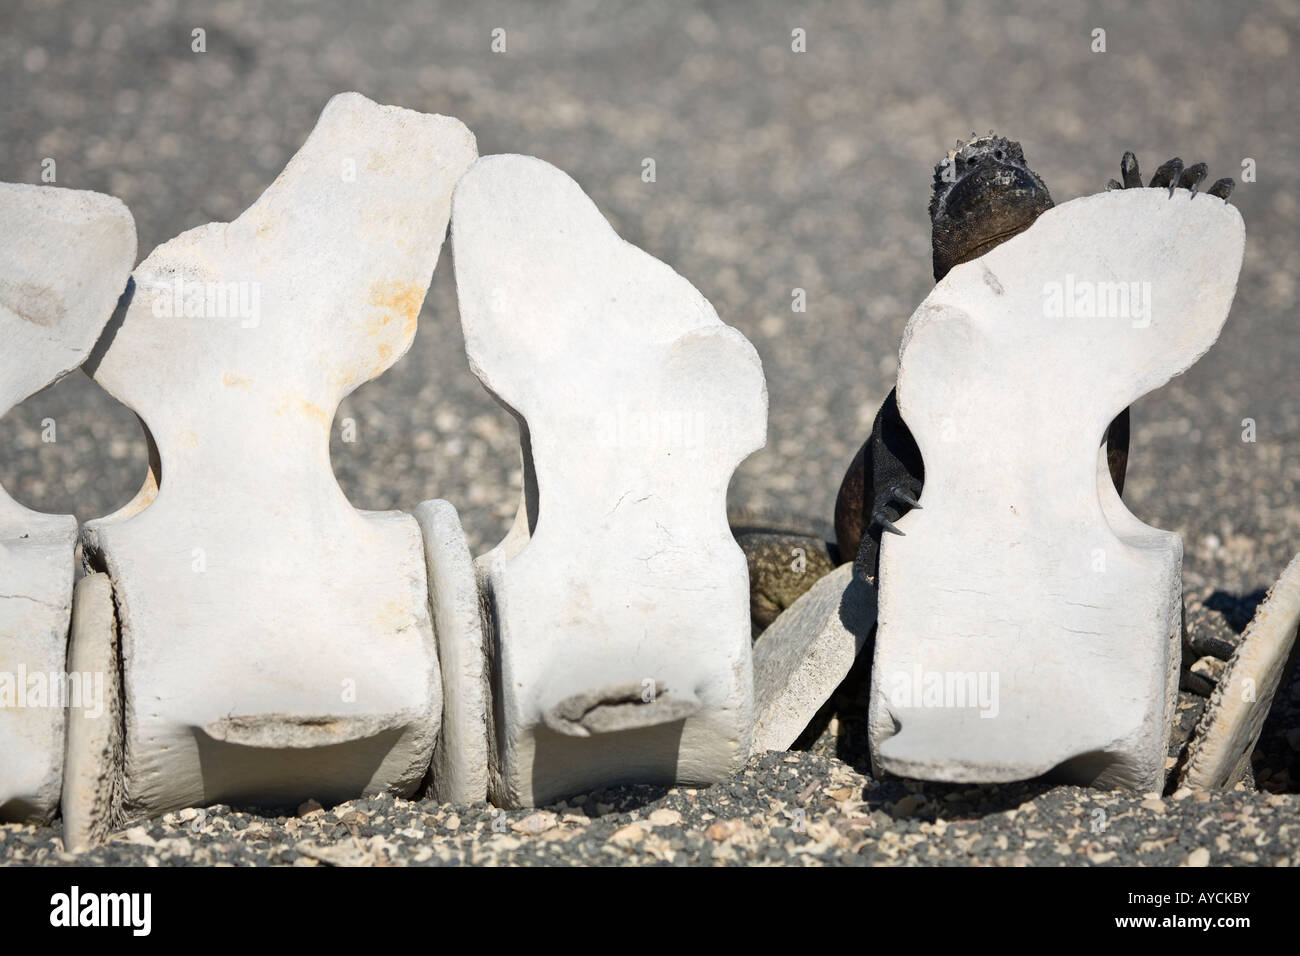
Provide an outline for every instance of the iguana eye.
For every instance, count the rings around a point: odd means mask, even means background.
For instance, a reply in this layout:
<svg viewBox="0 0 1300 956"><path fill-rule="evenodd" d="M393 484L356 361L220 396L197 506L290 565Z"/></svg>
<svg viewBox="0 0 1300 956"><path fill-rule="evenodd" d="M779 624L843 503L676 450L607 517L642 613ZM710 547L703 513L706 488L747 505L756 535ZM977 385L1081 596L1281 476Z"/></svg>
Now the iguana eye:
<svg viewBox="0 0 1300 956"><path fill-rule="evenodd" d="M1005 152L1001 149L997 149L994 153L994 157L996 161L1002 162L1005 158Z"/></svg>

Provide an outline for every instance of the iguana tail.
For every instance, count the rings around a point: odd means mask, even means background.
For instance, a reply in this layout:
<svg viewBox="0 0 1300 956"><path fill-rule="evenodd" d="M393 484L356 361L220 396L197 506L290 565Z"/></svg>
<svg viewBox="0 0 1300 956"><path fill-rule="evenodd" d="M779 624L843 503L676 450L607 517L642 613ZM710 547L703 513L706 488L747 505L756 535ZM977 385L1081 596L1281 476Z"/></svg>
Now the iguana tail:
<svg viewBox="0 0 1300 956"><path fill-rule="evenodd" d="M841 563L833 531L826 523L784 512L768 512L751 509L729 509L728 518L732 532L745 554L749 568L752 634L756 637L818 580Z"/></svg>

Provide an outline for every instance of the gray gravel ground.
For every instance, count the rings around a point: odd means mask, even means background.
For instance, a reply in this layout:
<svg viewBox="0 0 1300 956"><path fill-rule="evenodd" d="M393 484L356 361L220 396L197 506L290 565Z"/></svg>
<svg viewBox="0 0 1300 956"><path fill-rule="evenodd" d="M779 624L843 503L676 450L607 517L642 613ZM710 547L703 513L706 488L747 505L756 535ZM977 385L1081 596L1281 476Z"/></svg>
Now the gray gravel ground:
<svg viewBox="0 0 1300 956"><path fill-rule="evenodd" d="M1190 627L1234 638L1300 543L1300 343L1294 331L1300 261L1297 96L1300 84L1300 8L1294 3L1089 3L1027 12L1010 3L752 4L525 3L167 2L0 0L0 180L37 182L44 157L56 159L59 185L113 192L133 209L143 254L185 228L237 216L281 170L332 93L354 88L379 101L458 116L477 134L480 151L534 153L570 172L623 235L685 274L760 351L772 396L768 446L745 463L731 487L732 503L828 515L842 473L891 383L904 322L932 285L926 211L932 165L957 138L992 128L1018 139L1059 202L1100 189L1132 148L1148 173L1173 154L1239 180L1244 157L1257 161L1258 182L1241 182L1233 198L1247 222L1247 252L1234 311L1220 343L1190 373L1136 405L1127 502L1141 519L1183 534ZM651 862L896 863L1300 863L1300 685L1293 681L1275 707L1256 756L1260 792L1242 790L1166 799L1033 785L967 788L869 780L853 687L807 752L756 757L740 776L707 790L596 792L538 814L374 798L298 816L259 815L221 807L177 814L127 831L85 861L153 863ZM496 542L512 516L521 483L514 426L484 393L465 365L449 258L441 262L413 349L392 371L346 399L338 415L357 421L358 442L331 447L339 482L358 508L405 508L443 496L458 506L476 553ZM0 483L28 507L92 518L126 503L145 475L145 448L135 417L77 372L0 419ZM0 827L0 860L63 862L56 828ZM507 29L507 53L489 52L492 28ZM190 52L192 28L207 29L207 53ZM1107 53L1089 51L1093 27L1107 30ZM807 30L807 53L790 52L792 28ZM642 158L656 158L657 183L641 182ZM793 288L807 290L807 313L790 311ZM57 443L40 441L44 418L57 422ZM1242 442L1242 419L1257 422L1258 441Z"/></svg>

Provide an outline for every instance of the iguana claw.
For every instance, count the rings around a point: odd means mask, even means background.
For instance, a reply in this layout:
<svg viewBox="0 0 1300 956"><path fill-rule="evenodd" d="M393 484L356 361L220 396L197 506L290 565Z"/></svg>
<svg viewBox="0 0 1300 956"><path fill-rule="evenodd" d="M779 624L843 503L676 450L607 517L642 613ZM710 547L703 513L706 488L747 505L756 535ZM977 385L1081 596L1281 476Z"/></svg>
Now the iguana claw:
<svg viewBox="0 0 1300 956"><path fill-rule="evenodd" d="M894 500L903 502L916 509L921 509L922 507L918 500L910 493L906 490L899 486L894 486L889 489L889 496Z"/></svg>
<svg viewBox="0 0 1300 956"><path fill-rule="evenodd" d="M1126 151L1121 161L1121 171L1123 182L1122 188L1137 188L1142 187L1138 162L1134 152Z"/></svg>
<svg viewBox="0 0 1300 956"><path fill-rule="evenodd" d="M1179 179L1183 171L1183 162L1180 157L1175 157L1160 166L1149 183L1149 188L1157 188L1168 187L1171 198L1178 185Z"/></svg>
<svg viewBox="0 0 1300 956"><path fill-rule="evenodd" d="M1226 177L1218 180L1213 184L1207 192L1212 195L1222 199L1226 202L1231 194L1235 186L1235 181L1230 177Z"/></svg>
<svg viewBox="0 0 1300 956"><path fill-rule="evenodd" d="M906 533L899 529L888 516L887 507L896 503L901 503L920 510L921 506L913 493L901 484L895 483L880 493L875 501L871 521L871 526L877 526L882 530L904 537ZM906 511L899 508L899 516Z"/></svg>
<svg viewBox="0 0 1300 956"><path fill-rule="evenodd" d="M905 532L902 531L880 512L873 513L873 523L877 524L885 531L901 536L905 536Z"/></svg>
<svg viewBox="0 0 1300 956"><path fill-rule="evenodd" d="M1208 174L1208 166L1202 162L1189 167L1184 170L1178 181L1178 188L1189 189L1194 195L1200 184Z"/></svg>

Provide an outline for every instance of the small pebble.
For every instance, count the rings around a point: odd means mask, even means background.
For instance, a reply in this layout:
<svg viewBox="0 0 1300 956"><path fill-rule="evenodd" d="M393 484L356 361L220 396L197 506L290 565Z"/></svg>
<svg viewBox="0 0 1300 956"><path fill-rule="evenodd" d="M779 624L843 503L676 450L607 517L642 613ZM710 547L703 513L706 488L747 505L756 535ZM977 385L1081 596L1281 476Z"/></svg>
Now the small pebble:
<svg viewBox="0 0 1300 956"><path fill-rule="evenodd" d="M649 814L648 819L652 826L658 827L669 826L676 826L680 824L682 818L680 812L672 809L662 808L653 811Z"/></svg>
<svg viewBox="0 0 1300 956"><path fill-rule="evenodd" d="M645 830L641 827L634 824L628 824L615 831L609 838L608 842L619 845L630 845L638 843L645 837Z"/></svg>
<svg viewBox="0 0 1300 956"><path fill-rule="evenodd" d="M515 832L532 836L537 836L557 826L557 818L554 812L540 811L532 814L512 824L511 829Z"/></svg>

